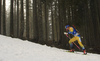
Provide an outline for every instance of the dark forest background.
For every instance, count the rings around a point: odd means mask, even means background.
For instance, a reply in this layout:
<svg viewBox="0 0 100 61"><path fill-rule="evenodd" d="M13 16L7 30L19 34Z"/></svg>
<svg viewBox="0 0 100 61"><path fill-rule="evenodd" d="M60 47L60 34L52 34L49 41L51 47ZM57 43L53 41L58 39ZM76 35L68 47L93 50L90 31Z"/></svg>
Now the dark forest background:
<svg viewBox="0 0 100 61"><path fill-rule="evenodd" d="M69 49L68 38L64 35L65 29L66 22L67 23L71 23L69 24L75 25L75 26L78 30L83 38L82 37L82 42L86 48L87 51L89 52L100 53L100 0L0 0L0 34L8 36L15 38L19 38L24 40L28 40L32 42L40 43L41 44L45 44L50 46L55 47L66 49ZM78 50L77 48L74 49ZM6 2L9 1L9 3ZM76 43L77 45L77 42Z"/></svg>

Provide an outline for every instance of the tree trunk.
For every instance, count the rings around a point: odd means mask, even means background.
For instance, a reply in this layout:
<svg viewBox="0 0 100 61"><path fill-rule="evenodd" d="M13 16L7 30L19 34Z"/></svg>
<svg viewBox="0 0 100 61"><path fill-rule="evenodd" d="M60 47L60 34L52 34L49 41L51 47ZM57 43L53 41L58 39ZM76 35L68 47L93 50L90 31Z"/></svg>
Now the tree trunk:
<svg viewBox="0 0 100 61"><path fill-rule="evenodd" d="M1 14L2 6L1 8L2 4L2 0L0 0L0 35L1 33Z"/></svg>
<svg viewBox="0 0 100 61"><path fill-rule="evenodd" d="M6 35L6 25L5 21L6 19L6 15L5 17L6 12L5 9L6 11L5 4L5 0L3 0L3 15L2 13L3 17L2 16L3 20L3 23L2 21L3 30L2 28L3 35Z"/></svg>
<svg viewBox="0 0 100 61"><path fill-rule="evenodd" d="M19 37L19 0L17 0L17 37Z"/></svg>
<svg viewBox="0 0 100 61"><path fill-rule="evenodd" d="M34 38L35 42L38 42L39 38L38 37L39 32L38 31L38 24L37 20L38 22L37 17L37 0L33 0L33 5L34 3L33 8L33 22L34 26L33 24L34 28Z"/></svg>
<svg viewBox="0 0 100 61"><path fill-rule="evenodd" d="M20 15L21 13L20 22L21 20L20 25L21 28L20 29L20 38L24 39L23 38L24 26L24 12L23 8L24 10L23 4L23 0L21 0L21 8Z"/></svg>
<svg viewBox="0 0 100 61"><path fill-rule="evenodd" d="M16 36L17 38L17 20L18 22L17 17L17 8L16 10L17 6L17 0L14 0L13 3L14 3L13 6L13 30L14 34L13 32L15 38Z"/></svg>
<svg viewBox="0 0 100 61"><path fill-rule="evenodd" d="M34 31L33 24L34 26L33 21L33 13L32 15L33 11L33 1L31 0L29 0L29 39L32 41L34 38L33 34L34 36L34 32L33 29Z"/></svg>
<svg viewBox="0 0 100 61"><path fill-rule="evenodd" d="M12 36L12 38L14 33L13 28L13 0L11 0L10 12L10 36Z"/></svg>
<svg viewBox="0 0 100 61"><path fill-rule="evenodd" d="M30 29L29 24L29 0L26 0L26 38L29 39L29 27Z"/></svg>

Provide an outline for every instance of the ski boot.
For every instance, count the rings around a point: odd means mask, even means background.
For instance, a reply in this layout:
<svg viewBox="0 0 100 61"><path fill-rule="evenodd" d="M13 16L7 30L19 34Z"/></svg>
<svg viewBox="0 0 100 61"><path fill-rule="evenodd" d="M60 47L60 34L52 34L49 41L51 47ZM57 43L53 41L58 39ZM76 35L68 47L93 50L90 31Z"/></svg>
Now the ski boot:
<svg viewBox="0 0 100 61"><path fill-rule="evenodd" d="M74 52L76 50L72 49L70 50L68 51L70 52Z"/></svg>
<svg viewBox="0 0 100 61"><path fill-rule="evenodd" d="M83 52L86 56L87 53L86 50L83 50Z"/></svg>

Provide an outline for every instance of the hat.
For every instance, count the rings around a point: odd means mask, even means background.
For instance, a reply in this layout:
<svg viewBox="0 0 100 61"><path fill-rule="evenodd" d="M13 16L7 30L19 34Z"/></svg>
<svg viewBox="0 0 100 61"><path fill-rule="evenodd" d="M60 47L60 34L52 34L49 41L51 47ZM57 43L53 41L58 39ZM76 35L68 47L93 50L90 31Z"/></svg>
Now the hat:
<svg viewBox="0 0 100 61"><path fill-rule="evenodd" d="M67 29L69 26L70 25L66 25L65 28Z"/></svg>

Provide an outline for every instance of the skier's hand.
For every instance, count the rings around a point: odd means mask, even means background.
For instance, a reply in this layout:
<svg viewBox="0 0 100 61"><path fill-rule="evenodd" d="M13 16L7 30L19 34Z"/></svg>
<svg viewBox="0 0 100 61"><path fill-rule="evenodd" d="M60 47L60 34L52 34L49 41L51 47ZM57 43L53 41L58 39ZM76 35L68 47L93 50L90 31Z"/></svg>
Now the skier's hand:
<svg viewBox="0 0 100 61"><path fill-rule="evenodd" d="M65 35L69 33L65 32L64 32Z"/></svg>

